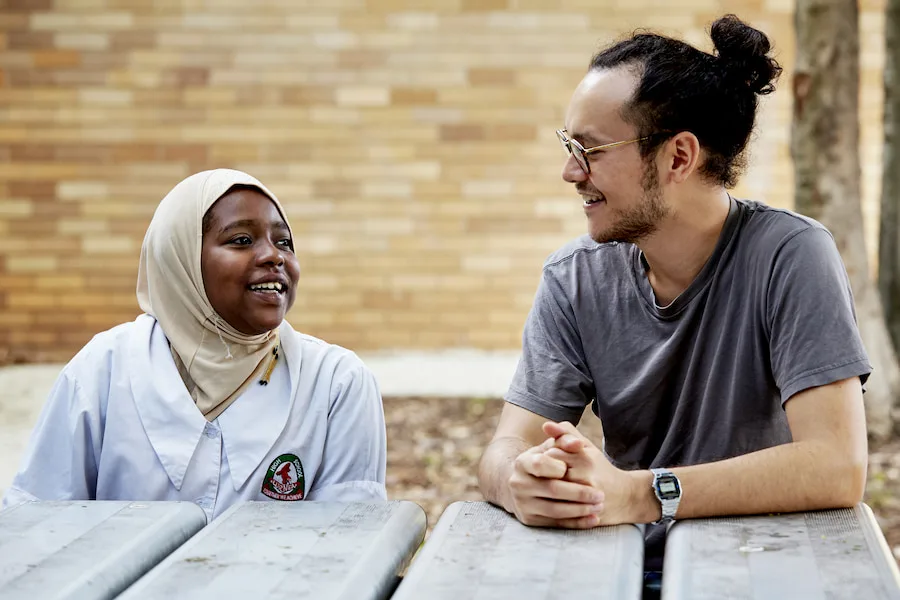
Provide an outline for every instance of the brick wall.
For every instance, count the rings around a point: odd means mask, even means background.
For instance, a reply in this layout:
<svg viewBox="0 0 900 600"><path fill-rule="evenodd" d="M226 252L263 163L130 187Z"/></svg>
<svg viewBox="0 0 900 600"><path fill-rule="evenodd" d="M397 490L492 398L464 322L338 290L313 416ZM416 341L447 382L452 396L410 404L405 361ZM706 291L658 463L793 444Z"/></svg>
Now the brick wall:
<svg viewBox="0 0 900 600"><path fill-rule="evenodd" d="M260 178L283 200L293 224L302 268L301 289L289 320L304 331L356 349L516 349L544 256L585 229L579 200L559 177L563 157L553 134L593 51L623 31L646 25L708 47L705 29L717 15L733 11L770 34L787 69L779 92L765 101L748 174L736 193L782 206L790 205L792 180L789 158L790 68L793 63L792 2L779 0L309 0L305 2L211 0L0 0L0 361L66 360L95 333L137 315L134 285L141 238L157 203L174 184L193 172L214 167L240 168ZM883 0L863 0L863 147L867 224L875 226L879 177Z"/></svg>

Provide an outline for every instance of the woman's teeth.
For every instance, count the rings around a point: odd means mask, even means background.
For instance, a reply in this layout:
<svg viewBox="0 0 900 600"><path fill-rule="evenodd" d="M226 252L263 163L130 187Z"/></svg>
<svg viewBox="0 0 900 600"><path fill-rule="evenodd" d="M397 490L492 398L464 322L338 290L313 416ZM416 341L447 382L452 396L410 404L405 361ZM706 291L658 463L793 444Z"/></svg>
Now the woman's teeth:
<svg viewBox="0 0 900 600"><path fill-rule="evenodd" d="M283 288L282 284L277 282L266 283L256 284L250 285L249 288L251 291L278 292L282 292Z"/></svg>

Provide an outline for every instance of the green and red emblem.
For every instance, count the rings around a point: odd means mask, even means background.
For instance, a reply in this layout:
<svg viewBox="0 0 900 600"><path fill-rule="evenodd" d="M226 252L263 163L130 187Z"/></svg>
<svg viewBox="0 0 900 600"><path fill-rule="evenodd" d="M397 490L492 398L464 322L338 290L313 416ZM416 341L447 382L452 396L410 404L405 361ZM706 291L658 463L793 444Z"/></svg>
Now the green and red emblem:
<svg viewBox="0 0 900 600"><path fill-rule="evenodd" d="M261 490L262 494L274 499L289 501L302 500L304 496L304 486L305 482L302 464L298 457L292 454L282 454L271 463L267 471Z"/></svg>

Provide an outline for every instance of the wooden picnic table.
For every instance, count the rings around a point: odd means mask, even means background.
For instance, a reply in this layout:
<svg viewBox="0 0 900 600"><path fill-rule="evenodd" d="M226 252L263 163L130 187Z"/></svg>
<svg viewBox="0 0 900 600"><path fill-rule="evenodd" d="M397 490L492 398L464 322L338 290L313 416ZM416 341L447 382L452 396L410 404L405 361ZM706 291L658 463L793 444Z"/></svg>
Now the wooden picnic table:
<svg viewBox="0 0 900 600"><path fill-rule="evenodd" d="M662 600L722 600L726 599L767 600L900 600L900 573L871 510L862 503L852 509L830 510L778 515L688 520L676 522L668 531L663 571Z"/></svg>
<svg viewBox="0 0 900 600"><path fill-rule="evenodd" d="M644 543L642 529L631 524L577 531L526 527L506 512L485 502L456 502L447 508L392 599L397 600L426 599L430 600L497 599L535 600L584 598L618 600L640 600L642 587Z"/></svg>
<svg viewBox="0 0 900 600"><path fill-rule="evenodd" d="M581 598L640 600L643 586L643 527L623 525L578 531L525 527L504 511L485 502L456 502L448 507L399 586L400 577L425 535L425 514L412 502L399 501L387 503L249 502L234 506L209 526L197 505L177 502L30 502L0 512L0 598L111 598L160 600L253 598L330 600L491 599L543 600ZM669 527L663 571L662 600L900 600L900 572L869 507L861 504L852 509L773 515L682 520Z"/></svg>
<svg viewBox="0 0 900 600"><path fill-rule="evenodd" d="M257 598L295 600L308 599L323 600L378 600L389 598L396 587L401 573L424 538L426 523L425 511L412 502L396 501L384 503L279 502L247 502L233 506L165 560L121 596L123 600L148 599L170 600L183 598L219 600Z"/></svg>
<svg viewBox="0 0 900 600"><path fill-rule="evenodd" d="M65 501L53 502L27 502L0 511L0 595L4 600L65 599L91 600L113 598L207 524L204 512L195 504L179 502Z"/></svg>

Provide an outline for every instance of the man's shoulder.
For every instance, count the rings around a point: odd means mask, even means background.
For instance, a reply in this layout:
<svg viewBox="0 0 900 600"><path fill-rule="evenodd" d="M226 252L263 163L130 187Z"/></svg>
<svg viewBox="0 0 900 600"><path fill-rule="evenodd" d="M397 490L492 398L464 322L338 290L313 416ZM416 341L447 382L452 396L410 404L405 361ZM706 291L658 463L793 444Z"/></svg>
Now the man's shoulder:
<svg viewBox="0 0 900 600"><path fill-rule="evenodd" d="M826 227L814 219L787 209L774 207L758 202L746 200L737 200L746 213L746 230L753 235L747 236L755 245L776 250L784 243L797 235L806 231L813 230L824 232L830 235Z"/></svg>
<svg viewBox="0 0 900 600"><path fill-rule="evenodd" d="M544 270L563 271L577 268L583 265L596 264L599 258L600 262L609 255L619 251L627 244L621 244L617 242L599 243L595 241L587 235L583 235L569 242L548 256L543 265Z"/></svg>

